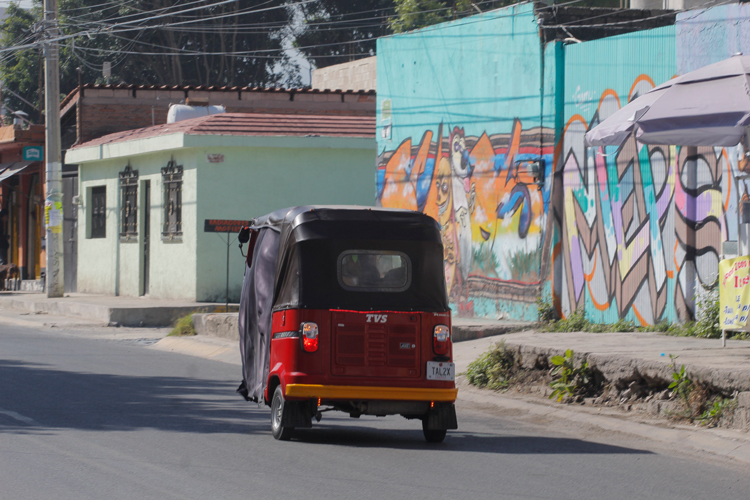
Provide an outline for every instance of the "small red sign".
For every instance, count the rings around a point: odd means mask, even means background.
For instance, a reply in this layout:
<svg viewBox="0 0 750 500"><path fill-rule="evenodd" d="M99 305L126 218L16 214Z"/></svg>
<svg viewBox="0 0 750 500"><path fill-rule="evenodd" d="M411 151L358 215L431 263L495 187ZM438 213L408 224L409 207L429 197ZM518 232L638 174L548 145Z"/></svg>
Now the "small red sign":
<svg viewBox="0 0 750 500"><path fill-rule="evenodd" d="M249 220L233 220L211 219L205 219L204 232L237 233L242 227L251 225Z"/></svg>

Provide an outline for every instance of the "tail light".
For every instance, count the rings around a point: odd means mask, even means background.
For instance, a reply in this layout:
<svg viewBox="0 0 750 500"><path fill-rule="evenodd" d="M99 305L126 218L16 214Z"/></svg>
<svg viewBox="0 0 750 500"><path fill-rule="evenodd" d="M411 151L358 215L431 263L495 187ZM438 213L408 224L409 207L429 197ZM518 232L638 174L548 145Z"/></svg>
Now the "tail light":
<svg viewBox="0 0 750 500"><path fill-rule="evenodd" d="M439 355L448 355L450 351L450 329L445 325L438 325L434 327L433 347L435 353Z"/></svg>
<svg viewBox="0 0 750 500"><path fill-rule="evenodd" d="M319 330L317 324L312 322L304 322L300 325L302 344L303 350L307 352L315 352L318 348L318 336Z"/></svg>

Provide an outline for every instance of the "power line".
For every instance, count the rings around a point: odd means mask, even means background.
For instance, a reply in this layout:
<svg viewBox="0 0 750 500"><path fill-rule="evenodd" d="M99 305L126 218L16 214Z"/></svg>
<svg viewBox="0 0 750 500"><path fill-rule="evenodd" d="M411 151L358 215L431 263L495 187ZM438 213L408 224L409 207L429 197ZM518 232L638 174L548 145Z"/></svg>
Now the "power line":
<svg viewBox="0 0 750 500"><path fill-rule="evenodd" d="M228 31L235 31L237 25L224 27L206 26L198 26L187 28L174 28L205 20L198 18L155 25L129 26L132 24L157 18L162 18L236 2L238 0L225 0L213 4L200 6L173 12L162 13L158 15L112 24L97 22L101 26L94 30L90 29L58 37L54 40L59 41L84 36L96 36L103 35L114 36L118 33L137 31L138 35L133 39L116 37L125 40L132 40L130 47L134 43L167 49L171 52L146 52L117 49L109 49L75 46L75 50L111 54L158 56L207 56L248 57L272 59L280 59L287 56L281 55L269 57L262 55L273 52L287 52L291 50L303 50L335 46L344 46L371 42L383 37L379 36L326 44L318 44L300 47L287 48L283 47L248 51L221 51L217 52L199 51L153 44L136 40L145 30L168 29L177 31L218 34ZM571 23L585 21L589 18L556 25L546 25L545 28L570 27L594 27L598 28L614 25L629 24L674 15L674 13L668 13L635 20L594 25L576 25ZM245 11L229 13L221 16L214 16L211 20L268 11L291 6L299 6L311 3L316 0L305 0L299 2L261 9L251 8ZM0 54L30 48L36 48L40 41L25 43L0 49ZM497 19L515 17L521 14L514 12L505 15L495 16L471 21L471 23L492 21ZM577 3L582 0L573 0L566 3L543 7L536 10L543 10ZM332 25L350 23L354 20L327 21L319 25ZM356 20L385 19L386 15ZM332 57L340 57L340 55L322 55L315 58ZM367 27L382 27L387 23L379 23ZM435 12L447 9L433 9L422 12ZM264 26L248 24L242 27ZM192 2L182 6L192 5L200 2ZM88 23L82 23L74 26L84 26ZM377 9L363 12L372 12L381 10ZM347 15L354 15L358 13L347 13ZM273 28L267 28L270 34ZM497 36L501 34L493 34L487 36ZM280 29L288 25L280 25ZM434 26L423 28L428 30ZM263 30L257 34L264 34ZM352 29L359 28L353 25Z"/></svg>

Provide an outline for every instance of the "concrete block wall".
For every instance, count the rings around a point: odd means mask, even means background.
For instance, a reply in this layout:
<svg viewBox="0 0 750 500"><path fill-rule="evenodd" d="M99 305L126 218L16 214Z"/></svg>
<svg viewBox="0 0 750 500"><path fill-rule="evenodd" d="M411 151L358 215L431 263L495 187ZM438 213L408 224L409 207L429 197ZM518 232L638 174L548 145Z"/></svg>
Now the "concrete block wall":
<svg viewBox="0 0 750 500"><path fill-rule="evenodd" d="M350 62L317 69L313 71L311 86L315 89L366 90L376 90L376 56L371 57Z"/></svg>

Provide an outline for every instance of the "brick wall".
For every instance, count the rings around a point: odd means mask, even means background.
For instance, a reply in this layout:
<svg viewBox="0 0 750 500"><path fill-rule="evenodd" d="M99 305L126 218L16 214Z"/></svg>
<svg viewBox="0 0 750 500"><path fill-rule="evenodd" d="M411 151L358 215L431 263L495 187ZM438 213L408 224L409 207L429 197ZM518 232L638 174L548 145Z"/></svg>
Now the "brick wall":
<svg viewBox="0 0 750 500"><path fill-rule="evenodd" d="M375 116L376 94L370 93L318 92L285 90L281 91L236 90L228 91L150 89L84 88L80 121L83 142L111 133L166 123L169 105L184 103L187 97L208 98L210 105L222 105L231 113L281 113L358 115ZM72 100L63 107L63 115L76 112L77 100Z"/></svg>
<svg viewBox="0 0 750 500"><path fill-rule="evenodd" d="M10 142L17 143L21 142L36 143L44 143L45 139L45 125L31 124L27 129L23 129L20 125L12 125L0 127L0 143L5 142Z"/></svg>

